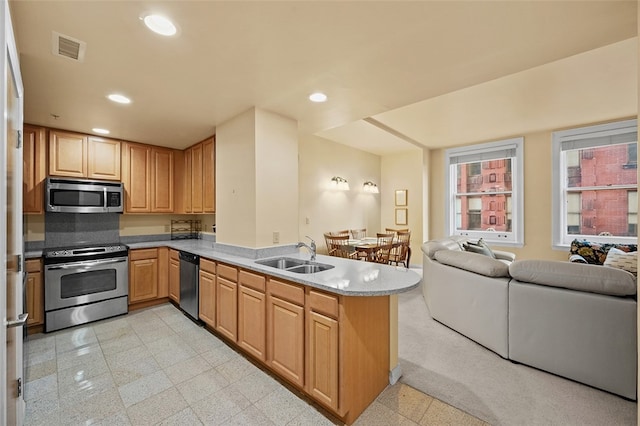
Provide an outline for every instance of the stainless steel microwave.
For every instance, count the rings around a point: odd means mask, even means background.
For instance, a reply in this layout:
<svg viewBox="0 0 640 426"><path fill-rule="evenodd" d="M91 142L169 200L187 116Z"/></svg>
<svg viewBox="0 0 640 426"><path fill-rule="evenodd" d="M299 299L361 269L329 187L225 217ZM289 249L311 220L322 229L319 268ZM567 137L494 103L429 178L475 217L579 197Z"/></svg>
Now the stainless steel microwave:
<svg viewBox="0 0 640 426"><path fill-rule="evenodd" d="M75 213L123 213L123 184L119 182L50 177L46 179L45 192L45 211L50 212Z"/></svg>

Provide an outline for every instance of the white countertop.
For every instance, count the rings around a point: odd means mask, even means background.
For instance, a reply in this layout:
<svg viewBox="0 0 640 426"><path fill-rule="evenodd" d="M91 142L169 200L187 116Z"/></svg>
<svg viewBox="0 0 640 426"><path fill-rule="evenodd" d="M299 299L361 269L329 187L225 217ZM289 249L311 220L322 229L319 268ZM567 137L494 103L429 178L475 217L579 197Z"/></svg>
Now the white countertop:
<svg viewBox="0 0 640 426"><path fill-rule="evenodd" d="M258 264L255 259L240 255L229 254L226 250L217 249L215 242L200 240L168 240L126 244L132 249L150 248L165 246L173 249L186 251L210 259L227 263L250 270L317 288L333 293L349 296L377 296L395 294L411 290L419 285L421 278L416 272L406 268L347 259L323 255L317 255L316 262L333 265L332 269L315 273L301 274ZM310 256L306 249L302 253L294 250L289 253L269 257L286 257L305 260L309 260Z"/></svg>

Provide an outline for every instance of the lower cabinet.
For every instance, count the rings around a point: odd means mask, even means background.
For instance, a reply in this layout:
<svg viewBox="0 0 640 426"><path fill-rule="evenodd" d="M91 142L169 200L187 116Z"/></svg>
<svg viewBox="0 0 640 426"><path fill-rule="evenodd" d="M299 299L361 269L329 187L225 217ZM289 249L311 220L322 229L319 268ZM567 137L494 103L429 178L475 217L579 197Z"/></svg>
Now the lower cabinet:
<svg viewBox="0 0 640 426"><path fill-rule="evenodd" d="M272 370L299 387L304 388L305 352L305 335L304 326L305 322L304 307L304 291L303 287L270 278L267 283L267 364Z"/></svg>
<svg viewBox="0 0 640 426"><path fill-rule="evenodd" d="M216 315L215 328L218 332L234 342L237 342L237 312L238 286L237 282L238 272L237 268L227 265L219 263L217 267L215 303L215 313Z"/></svg>
<svg viewBox="0 0 640 426"><path fill-rule="evenodd" d="M266 361L266 298L265 294L266 278L262 275L240 269L239 274L238 315L238 345L248 353L262 362Z"/></svg>
<svg viewBox="0 0 640 426"><path fill-rule="evenodd" d="M310 310L307 321L307 339L308 345L306 390L312 397L333 410L338 410L338 321Z"/></svg>
<svg viewBox="0 0 640 426"><path fill-rule="evenodd" d="M129 257L129 305L139 302L158 298L159 271L158 248L152 248L150 249L144 249L130 250Z"/></svg>
<svg viewBox="0 0 640 426"><path fill-rule="evenodd" d="M179 304L180 300L180 268L179 251L170 248L169 259L169 298L175 302Z"/></svg>
<svg viewBox="0 0 640 426"><path fill-rule="evenodd" d="M199 318L208 325L213 328L215 328L215 301L216 279L216 265L213 261L200 257L199 284Z"/></svg>
<svg viewBox="0 0 640 426"><path fill-rule="evenodd" d="M44 281L42 263L41 259L30 259L26 261L27 282L26 285L26 312L29 314L27 322L27 327L40 326L44 324Z"/></svg>

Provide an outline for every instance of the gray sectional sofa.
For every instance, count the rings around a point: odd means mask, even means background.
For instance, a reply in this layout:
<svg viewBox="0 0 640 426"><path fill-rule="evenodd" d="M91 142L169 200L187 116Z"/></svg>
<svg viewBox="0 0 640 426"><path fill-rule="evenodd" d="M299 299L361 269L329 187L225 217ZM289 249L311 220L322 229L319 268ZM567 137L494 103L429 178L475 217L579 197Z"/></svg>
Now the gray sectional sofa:
<svg viewBox="0 0 640 426"><path fill-rule="evenodd" d="M438 321L493 351L504 358L556 374L633 400L637 400L637 322L636 277L628 272L610 267L557 261L535 260L515 260L514 254L493 250L495 258L462 250L467 238L457 236L423 243L424 273L423 287L424 297L432 317Z"/></svg>

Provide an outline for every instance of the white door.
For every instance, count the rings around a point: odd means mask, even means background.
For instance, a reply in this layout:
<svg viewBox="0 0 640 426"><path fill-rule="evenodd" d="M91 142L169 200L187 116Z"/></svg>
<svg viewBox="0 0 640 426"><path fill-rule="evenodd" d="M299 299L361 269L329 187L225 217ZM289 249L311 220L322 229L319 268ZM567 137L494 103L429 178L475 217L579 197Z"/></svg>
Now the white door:
<svg viewBox="0 0 640 426"><path fill-rule="evenodd" d="M5 52L1 61L3 72L2 96L4 118L0 124L2 147L0 153L0 237L0 254L2 258L0 265L0 277L4 277L5 288L0 290L0 313L3 319L0 334L5 344L0 355L3 383L1 397L0 424L23 425L25 406L23 392L23 332L26 325L23 314L23 273L22 196L22 133L23 89L19 69L18 57L10 18L8 1L2 0L1 18L4 25L3 43L5 47Z"/></svg>

